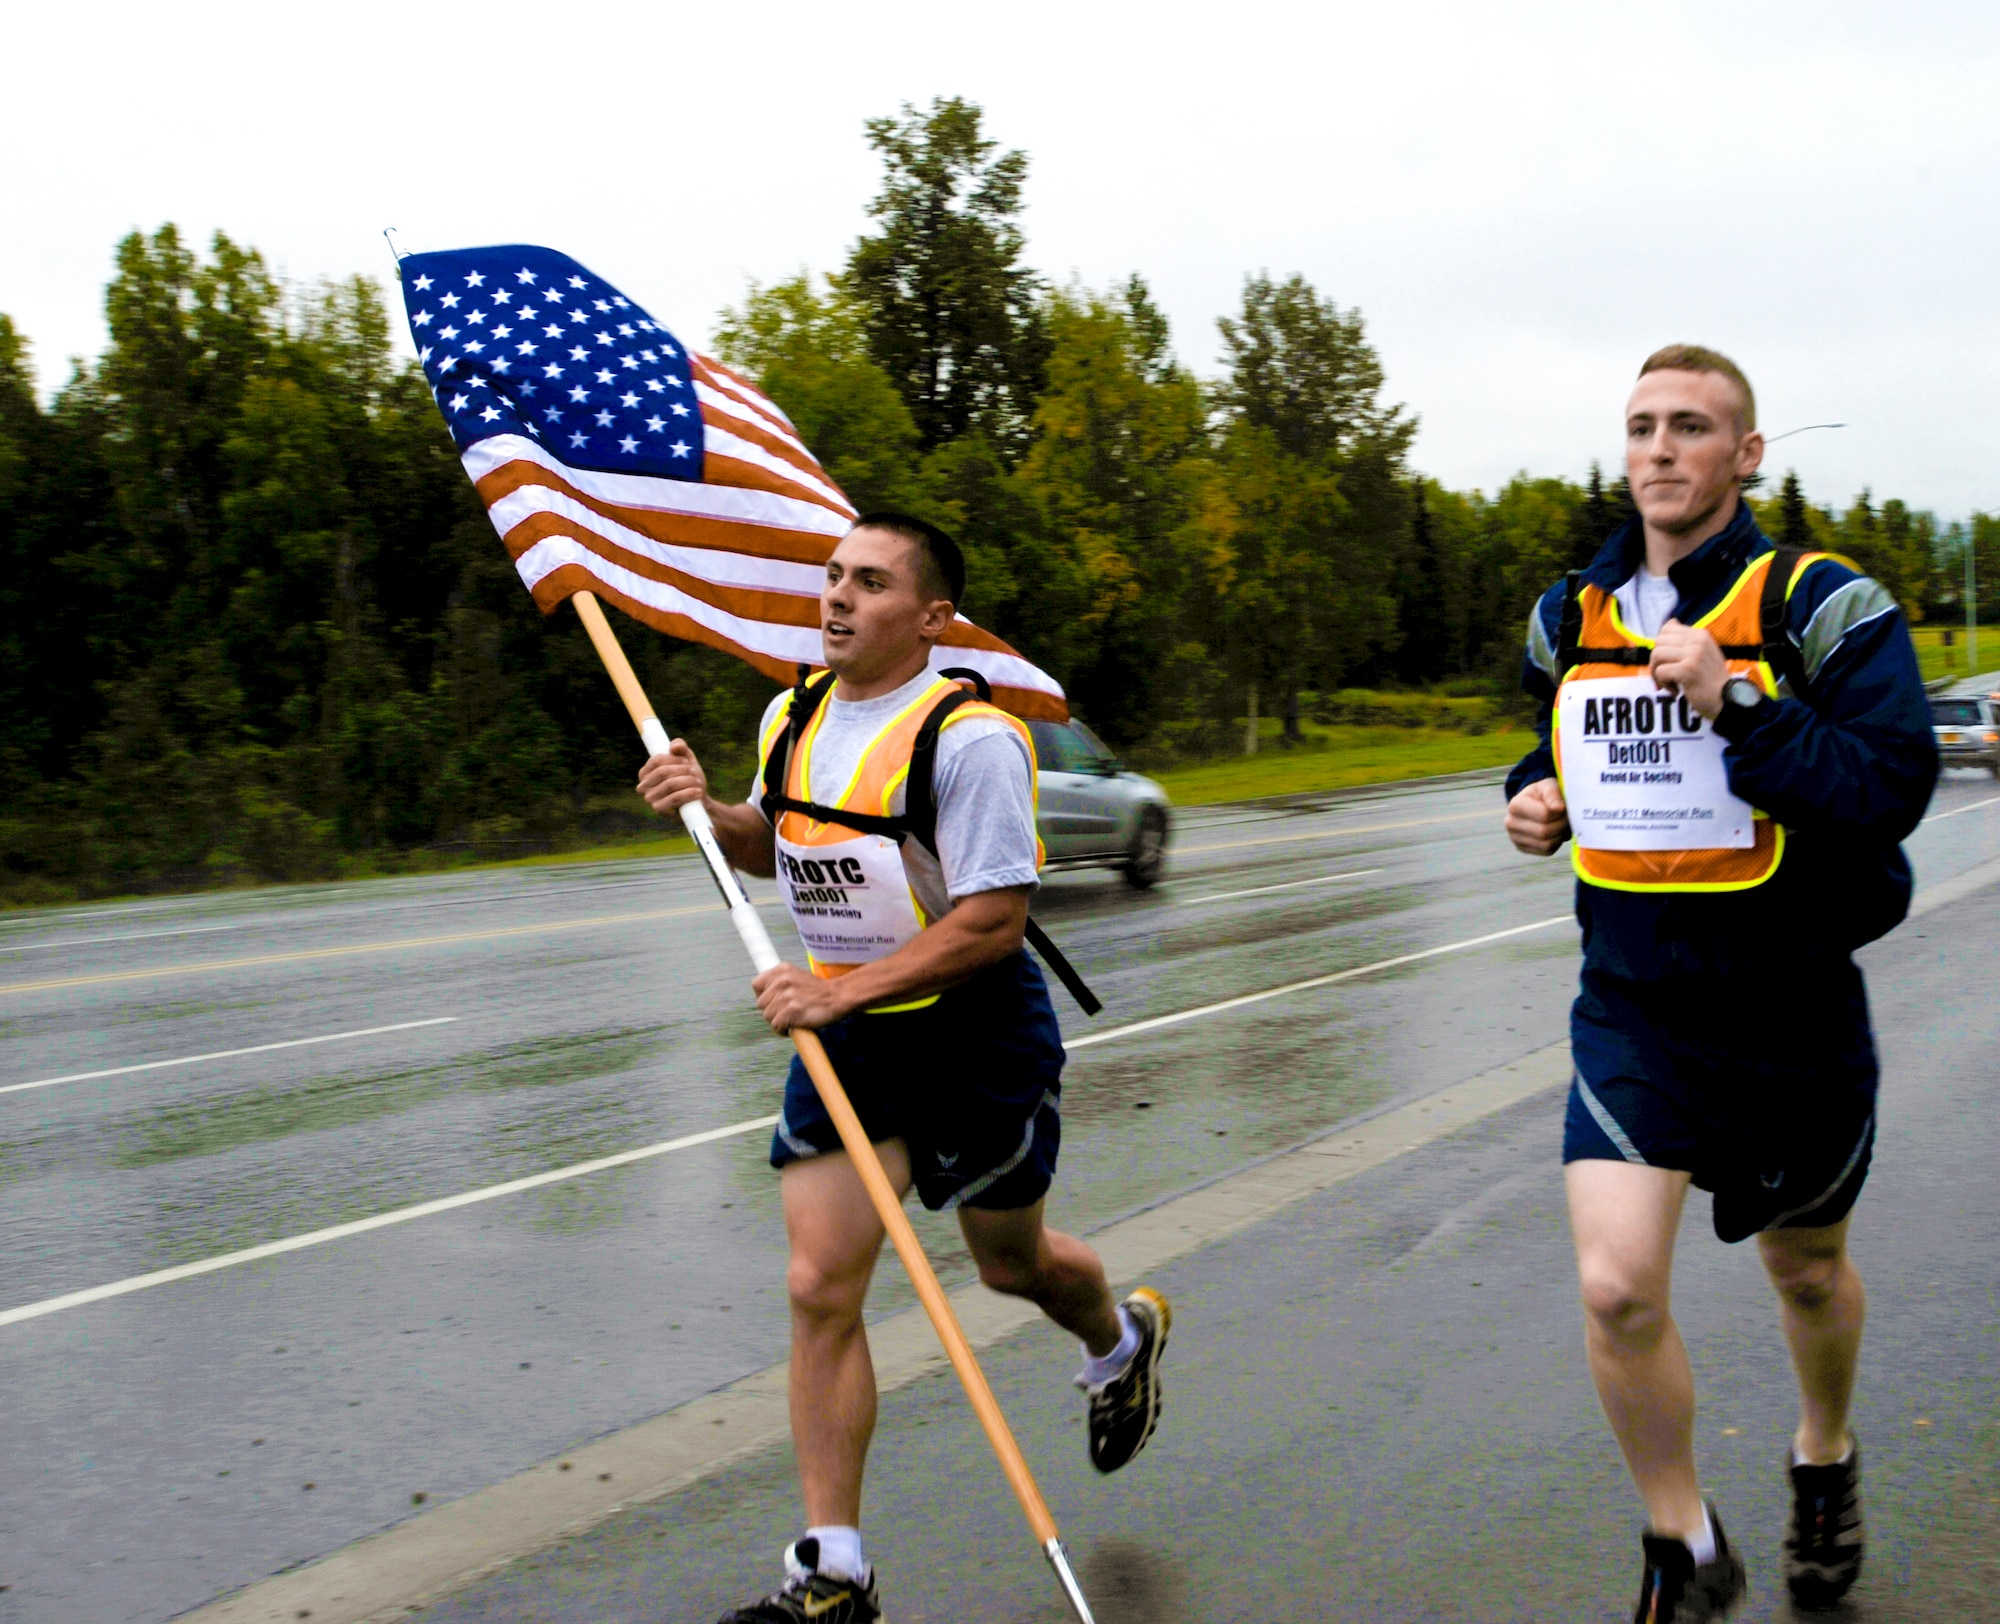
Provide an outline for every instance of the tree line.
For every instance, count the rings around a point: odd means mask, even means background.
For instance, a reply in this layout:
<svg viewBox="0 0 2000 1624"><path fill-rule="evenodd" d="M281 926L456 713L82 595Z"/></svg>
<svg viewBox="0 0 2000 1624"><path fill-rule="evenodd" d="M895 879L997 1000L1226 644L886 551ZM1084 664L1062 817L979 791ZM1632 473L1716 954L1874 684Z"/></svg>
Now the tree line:
<svg viewBox="0 0 2000 1624"><path fill-rule="evenodd" d="M497 852L631 828L634 742L591 651L567 614L545 623L521 588L460 467L419 371L390 342L396 296L365 277L287 289L256 252L219 233L203 255L170 225L120 242L106 296L109 345L42 404L21 334L0 314L0 697L13 724L0 738L0 892L36 901L245 877L305 880L457 849ZM865 127L884 172L865 230L839 271L756 286L720 320L715 349L759 379L856 503L928 514L963 539L972 577L965 610L1055 674L1096 729L1138 761L1180 760L1227 748L1247 710L1298 718L1341 687L1444 684L1481 692L1510 685L1528 604L1553 575L1588 559L1629 510L1623 483L1520 474L1495 493L1450 490L1408 464L1417 419L1392 401L1362 318L1298 277L1247 276L1238 310L1221 320L1222 374L1202 379L1175 359L1168 324L1140 275L1107 289L1054 285L1025 265L1020 216L1028 160L986 135L977 106L946 98ZM1956 527L1865 492L1842 510L1811 504L1793 479L1755 499L1774 535L1849 553L1918 615L1957 614L1962 549L1976 547L1981 583L2000 582L2000 519ZM747 777L749 734L769 684L723 655L633 632L625 639L660 709L712 760Z"/></svg>

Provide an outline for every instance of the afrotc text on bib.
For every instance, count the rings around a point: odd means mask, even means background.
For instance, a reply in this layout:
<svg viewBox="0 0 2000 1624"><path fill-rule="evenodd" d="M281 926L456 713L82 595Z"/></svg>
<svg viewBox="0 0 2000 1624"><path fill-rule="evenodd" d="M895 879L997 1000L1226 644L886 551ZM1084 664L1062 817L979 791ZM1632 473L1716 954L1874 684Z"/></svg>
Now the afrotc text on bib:
<svg viewBox="0 0 2000 1624"><path fill-rule="evenodd" d="M1584 848L1636 851L1747 848L1755 843L1752 807L1730 791L1723 759L1726 743L1685 700L1659 689L1649 675L1568 681L1559 691L1558 712L1561 784L1573 837Z"/></svg>
<svg viewBox="0 0 2000 1624"><path fill-rule="evenodd" d="M799 845L777 839L777 877L784 903L809 954L821 965L854 965L883 959L917 937L923 926L909 885L899 844L886 836L866 835L829 844Z"/></svg>

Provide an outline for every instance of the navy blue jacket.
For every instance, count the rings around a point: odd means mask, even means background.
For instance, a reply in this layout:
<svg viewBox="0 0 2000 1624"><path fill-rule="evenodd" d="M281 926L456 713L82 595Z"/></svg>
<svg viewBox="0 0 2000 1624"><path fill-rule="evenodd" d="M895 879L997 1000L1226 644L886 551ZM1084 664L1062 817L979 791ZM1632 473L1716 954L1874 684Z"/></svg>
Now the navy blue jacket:
<svg viewBox="0 0 2000 1624"><path fill-rule="evenodd" d="M1687 972L1752 976L1787 966L1844 959L1854 948L1892 929L1907 913L1913 876L1899 843L1917 826L1931 797L1939 768L1927 697L1903 616L1884 587L1834 560L1811 564L1789 597L1788 631L1802 655L1807 684L1802 696L1781 685L1779 700L1717 724L1728 742L1724 761L1733 793L1782 822L1788 833L1782 864L1769 881L1746 891L1718 893L1625 892L1578 882L1576 912L1584 933L1584 967L1642 982ZM1714 608L1749 561L1772 548L1745 505L1727 528L1670 569L1680 599L1675 618L1690 625ZM1549 736L1564 582L1545 591L1531 614L1521 684L1537 704L1538 745L1511 771L1507 796L1556 773ZM1609 594L1628 581L1644 561L1643 531L1635 520L1612 535L1583 576Z"/></svg>

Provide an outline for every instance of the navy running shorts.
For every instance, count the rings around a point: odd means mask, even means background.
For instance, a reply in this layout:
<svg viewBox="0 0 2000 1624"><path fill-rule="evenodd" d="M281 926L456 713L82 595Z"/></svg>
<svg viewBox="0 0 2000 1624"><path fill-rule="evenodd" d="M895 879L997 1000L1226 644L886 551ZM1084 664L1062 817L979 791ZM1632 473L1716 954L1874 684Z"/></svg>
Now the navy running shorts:
<svg viewBox="0 0 2000 1624"><path fill-rule="evenodd" d="M849 1016L818 1033L871 1141L901 1139L909 1150L917 1195L933 1212L963 1206L1006 1211L1031 1206L1050 1188L1060 1145L1060 1079L1065 1057L1059 1026L1040 969L1023 951L977 973L919 1010ZM773 1168L841 1148L839 1138L800 1059L794 1055L769 1158Z"/></svg>
<svg viewBox="0 0 2000 1624"><path fill-rule="evenodd" d="M1571 1018L1574 1075L1565 1121L1564 1161L1617 1160L1688 1172L1695 1186L1712 1193L1714 1230L1728 1244L1765 1230L1833 1225L1850 1211L1868 1174L1874 1139L1879 1074L1861 973L1850 961L1742 985L1694 975L1639 984L1586 969Z"/></svg>

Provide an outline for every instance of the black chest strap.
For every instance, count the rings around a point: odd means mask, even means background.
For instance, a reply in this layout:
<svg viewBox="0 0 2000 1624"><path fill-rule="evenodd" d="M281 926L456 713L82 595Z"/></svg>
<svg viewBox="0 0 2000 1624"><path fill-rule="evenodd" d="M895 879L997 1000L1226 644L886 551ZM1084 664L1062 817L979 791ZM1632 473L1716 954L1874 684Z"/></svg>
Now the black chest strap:
<svg viewBox="0 0 2000 1624"><path fill-rule="evenodd" d="M1804 698L1805 676L1801 652L1789 635L1787 588L1803 552L1796 548L1777 546L1762 585L1759 609L1760 643L1718 645L1725 659L1766 662L1776 677L1787 680L1794 694ZM1559 627L1556 661L1557 685L1577 664L1606 664L1637 667L1650 666L1651 649L1626 645L1604 648L1580 647L1582 624L1581 590L1584 572L1571 570L1566 577L1564 605Z"/></svg>
<svg viewBox="0 0 2000 1624"><path fill-rule="evenodd" d="M938 857L935 773L938 736L948 717L968 702L992 700L990 685L982 674L966 668L946 668L939 675L972 681L974 690L959 686L939 700L927 714L913 743L911 762L905 786L905 811L896 817L861 813L797 799L784 793L791 755L836 678L830 672L809 684L803 666L790 703L787 723L767 756L761 782L760 809L774 828L781 812L798 812L818 822L883 836L898 842L913 837L934 857ZM1096 995L1032 915L1025 920L1024 936L1087 1014L1094 1017L1103 1007Z"/></svg>

